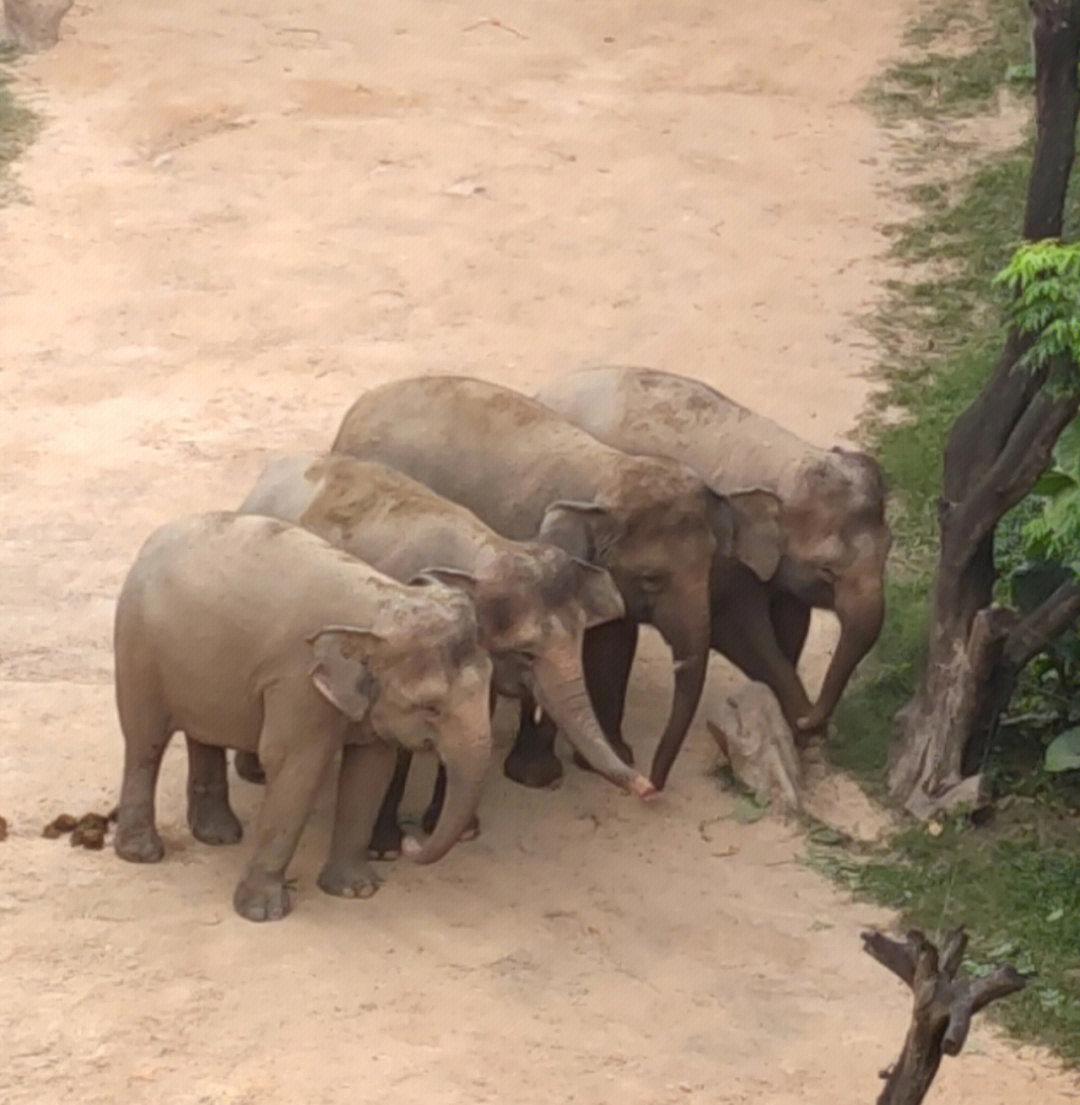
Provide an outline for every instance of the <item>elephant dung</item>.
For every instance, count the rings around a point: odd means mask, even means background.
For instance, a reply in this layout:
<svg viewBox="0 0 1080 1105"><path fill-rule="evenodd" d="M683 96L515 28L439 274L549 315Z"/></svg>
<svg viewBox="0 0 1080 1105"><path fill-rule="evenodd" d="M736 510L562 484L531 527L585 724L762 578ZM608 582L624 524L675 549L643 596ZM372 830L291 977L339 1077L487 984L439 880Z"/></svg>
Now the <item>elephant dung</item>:
<svg viewBox="0 0 1080 1105"><path fill-rule="evenodd" d="M705 704L705 723L736 777L760 799L767 799L789 809L801 808L801 768L791 732L771 691L762 684L747 682L733 689L726 688L710 694Z"/></svg>

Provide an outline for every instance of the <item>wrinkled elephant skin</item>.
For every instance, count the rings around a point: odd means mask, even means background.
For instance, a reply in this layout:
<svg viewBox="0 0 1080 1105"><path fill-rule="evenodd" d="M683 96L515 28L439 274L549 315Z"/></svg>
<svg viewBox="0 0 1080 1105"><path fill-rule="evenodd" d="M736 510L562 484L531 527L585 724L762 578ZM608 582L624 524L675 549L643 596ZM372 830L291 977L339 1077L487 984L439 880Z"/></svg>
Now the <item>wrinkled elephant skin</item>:
<svg viewBox="0 0 1080 1105"><path fill-rule="evenodd" d="M814 447L765 418L745 409L701 382L644 368L606 367L568 373L545 386L537 398L607 444L636 454L677 456L701 475L711 489L738 504L740 493L759 488L776 495L783 552L771 571L751 573L724 555L717 557L712 577L713 647L775 692L787 720L797 732L808 733L825 726L856 665L877 640L884 615L883 578L891 537L884 515L884 485L879 465L866 454L839 448L827 450ZM811 607L834 610L840 624L840 637L816 703L811 704L794 669L806 637Z"/></svg>
<svg viewBox="0 0 1080 1105"><path fill-rule="evenodd" d="M429 839L411 849L416 862L432 862L451 848L473 818L492 746L488 704L492 663L479 644L473 607L458 591L436 584L408 588L301 529L273 519L221 513L191 517L161 528L145 543L120 592L115 623L116 692L125 750L115 849L126 860L152 863L164 855L154 816L156 778L169 737L179 729L186 734L189 752L189 820L196 837L213 844L239 839L239 825L227 804L225 747L258 753L267 781L252 858L233 898L236 910L250 920L276 920L290 909L285 873L322 777L337 751L343 751L332 843L319 883L328 892L363 898L376 884L366 862L368 839L395 761L392 740L410 748L435 747L452 780L443 814Z"/></svg>

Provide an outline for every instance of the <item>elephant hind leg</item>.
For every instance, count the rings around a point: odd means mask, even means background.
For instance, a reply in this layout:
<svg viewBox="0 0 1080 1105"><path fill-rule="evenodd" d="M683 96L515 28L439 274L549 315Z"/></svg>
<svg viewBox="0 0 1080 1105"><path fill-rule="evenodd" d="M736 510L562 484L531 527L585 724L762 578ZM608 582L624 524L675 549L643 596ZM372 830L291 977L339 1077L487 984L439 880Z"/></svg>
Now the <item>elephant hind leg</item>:
<svg viewBox="0 0 1080 1105"><path fill-rule="evenodd" d="M204 744L187 735L188 758L187 811L188 824L196 839L210 845L230 844L239 842L242 836L241 824L229 805L226 754L224 748Z"/></svg>
<svg viewBox="0 0 1080 1105"><path fill-rule="evenodd" d="M156 681L143 672L122 676L123 667L118 662L117 702L120 721L125 743L123 775L117 813L115 849L120 858L133 862L157 862L163 858L164 848L155 826L155 792L161 761L173 731L168 710L156 687Z"/></svg>

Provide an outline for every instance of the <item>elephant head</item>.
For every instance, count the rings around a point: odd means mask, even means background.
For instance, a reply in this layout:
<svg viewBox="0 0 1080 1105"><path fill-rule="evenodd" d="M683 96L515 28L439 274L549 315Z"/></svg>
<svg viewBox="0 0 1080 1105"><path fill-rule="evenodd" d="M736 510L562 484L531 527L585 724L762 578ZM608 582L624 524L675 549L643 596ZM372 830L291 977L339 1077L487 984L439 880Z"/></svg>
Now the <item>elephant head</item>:
<svg viewBox="0 0 1080 1105"><path fill-rule="evenodd" d="M671 648L675 665L674 695L668 721L657 748L650 775L653 784L661 789L697 708L707 667L710 635L709 583L711 563L718 547L731 548L733 528L730 503L708 491L698 477L673 462L627 456L614 492L595 502L556 502L547 507L539 537L607 570L622 596L628 619L654 625Z"/></svg>
<svg viewBox="0 0 1080 1105"><path fill-rule="evenodd" d="M800 467L792 492L785 497L780 519L787 543L777 574L778 584L810 605L834 609L840 625L840 636L818 698L809 714L798 723L800 729L813 730L826 723L857 664L878 639L884 616L883 576L892 536L884 514L885 489L879 465L864 453L837 448L814 456Z"/></svg>
<svg viewBox="0 0 1080 1105"><path fill-rule="evenodd" d="M413 610L407 623L389 616L371 632L347 627L326 627L312 638L312 682L325 697L351 719L363 721L378 738L396 741L411 750L434 749L447 770L447 797L438 824L425 843L409 842L407 852L416 863L430 863L442 857L459 839L475 813L493 747L489 711L491 660L479 644L472 606L448 589L438 588L456 600L447 612L446 603L429 603L419 618Z"/></svg>
<svg viewBox="0 0 1080 1105"><path fill-rule="evenodd" d="M496 688L512 695L523 685L596 771L642 798L655 792L650 782L619 759L604 736L591 705L582 666L582 641L586 628L624 616L624 601L608 573L551 545L533 542L504 547L493 555L478 578L456 570L436 568L423 573L469 592L476 607L481 644L493 654Z"/></svg>

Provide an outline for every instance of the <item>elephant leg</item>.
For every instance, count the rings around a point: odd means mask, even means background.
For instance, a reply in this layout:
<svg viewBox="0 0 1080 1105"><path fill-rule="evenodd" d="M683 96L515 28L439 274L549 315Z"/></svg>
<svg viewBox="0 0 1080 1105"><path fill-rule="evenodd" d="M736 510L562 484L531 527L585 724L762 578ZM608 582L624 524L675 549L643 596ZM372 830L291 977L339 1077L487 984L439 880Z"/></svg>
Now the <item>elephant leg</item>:
<svg viewBox="0 0 1080 1105"><path fill-rule="evenodd" d="M623 738L622 729L627 689L638 640L638 624L628 619L619 619L588 628L585 633L582 658L587 687L594 712L602 730L618 756L625 764L634 764L633 751ZM575 762L580 766L587 766L582 759L575 755Z"/></svg>
<svg viewBox="0 0 1080 1105"><path fill-rule="evenodd" d="M440 817L445 799L447 781L445 766L440 762L438 767L431 800L422 817L421 825L425 833L429 834L434 831ZM478 816L474 815L465 831L460 838L463 841L475 839L479 834L480 828Z"/></svg>
<svg viewBox="0 0 1080 1105"><path fill-rule="evenodd" d="M789 726L797 733L796 722L810 711L811 705L791 658L783 649L776 635L770 613L769 595L765 587L747 573L745 579L740 577L736 585L714 599L711 632L711 646L730 660L751 679L765 684L773 691Z"/></svg>
<svg viewBox="0 0 1080 1105"><path fill-rule="evenodd" d="M132 862L157 862L163 858L164 848L155 826L155 794L160 765L172 731L167 709L156 694L147 693L142 686L141 672L135 678L118 681L117 695L119 716L125 744L122 782L117 814L117 824L114 848L119 857Z"/></svg>
<svg viewBox="0 0 1080 1105"><path fill-rule="evenodd" d="M381 804L370 841L369 856L375 859L395 859L400 856L404 837L399 821L399 810L412 760L412 753L404 749L398 749L395 766L385 797Z"/></svg>
<svg viewBox="0 0 1080 1105"><path fill-rule="evenodd" d="M550 787L562 777L563 767L554 750L556 728L553 722L544 714L537 720L537 706L531 695L523 694L520 700L521 706L519 728L515 742L504 763L504 775L524 786L536 788Z"/></svg>
<svg viewBox="0 0 1080 1105"><path fill-rule="evenodd" d="M339 776L335 817L328 859L317 879L319 887L326 893L340 897L363 898L371 896L378 888L378 879L368 861L368 851L379 812L399 762L397 749L387 742L375 741L364 744L345 744Z"/></svg>
<svg viewBox="0 0 1080 1105"><path fill-rule="evenodd" d="M804 648L809 629L811 613L811 607L793 595L783 592L772 592L769 598L769 614L780 649L792 664L797 664Z"/></svg>
<svg viewBox="0 0 1080 1105"><path fill-rule="evenodd" d="M341 741L340 714L331 720L330 707L315 699L317 692L307 683L298 687L295 681L281 681L264 694L264 719L258 754L267 776L267 787L256 824L254 853L234 894L234 907L241 916L253 921L275 920L284 917L292 907L284 877L326 769Z"/></svg>
<svg viewBox="0 0 1080 1105"><path fill-rule="evenodd" d="M266 777L259 760L257 753L249 751L237 751L234 757L234 765L238 775L243 779L251 783L260 785L265 783Z"/></svg>
<svg viewBox="0 0 1080 1105"><path fill-rule="evenodd" d="M187 735L188 760L187 807L188 823L196 839L210 845L238 843L242 836L242 826L229 805L226 753L224 748L204 744Z"/></svg>

